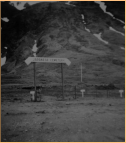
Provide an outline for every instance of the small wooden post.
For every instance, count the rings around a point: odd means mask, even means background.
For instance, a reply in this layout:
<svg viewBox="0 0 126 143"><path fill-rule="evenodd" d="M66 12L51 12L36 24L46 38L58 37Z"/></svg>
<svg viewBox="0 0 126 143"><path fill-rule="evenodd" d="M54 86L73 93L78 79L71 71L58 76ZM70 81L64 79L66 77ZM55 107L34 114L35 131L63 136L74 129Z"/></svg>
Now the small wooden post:
<svg viewBox="0 0 126 143"><path fill-rule="evenodd" d="M37 97L36 86L36 71L35 66L35 62L33 63L34 71L34 82L35 94L35 101L37 101Z"/></svg>
<svg viewBox="0 0 126 143"><path fill-rule="evenodd" d="M64 100L64 87L63 74L63 66L61 62L61 71L62 83L62 97Z"/></svg>

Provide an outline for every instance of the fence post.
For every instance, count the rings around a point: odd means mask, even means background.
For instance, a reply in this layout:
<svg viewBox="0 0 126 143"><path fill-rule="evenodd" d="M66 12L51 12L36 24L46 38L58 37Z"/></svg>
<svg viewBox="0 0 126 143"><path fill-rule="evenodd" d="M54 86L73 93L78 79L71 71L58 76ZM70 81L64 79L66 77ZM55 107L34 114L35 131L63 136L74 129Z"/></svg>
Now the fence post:
<svg viewBox="0 0 126 143"><path fill-rule="evenodd" d="M33 65L34 71L34 84L35 96L35 103L37 100L37 96L36 83L36 69L35 65L36 66L34 61Z"/></svg>

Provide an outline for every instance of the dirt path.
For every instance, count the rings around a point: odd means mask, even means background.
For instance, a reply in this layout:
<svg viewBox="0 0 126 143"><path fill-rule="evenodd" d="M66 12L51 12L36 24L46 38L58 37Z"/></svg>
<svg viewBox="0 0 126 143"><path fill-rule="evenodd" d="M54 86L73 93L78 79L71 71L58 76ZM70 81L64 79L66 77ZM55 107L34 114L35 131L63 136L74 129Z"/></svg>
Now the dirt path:
<svg viewBox="0 0 126 143"><path fill-rule="evenodd" d="M86 98L84 99L80 98L76 100L56 101L56 98L48 97L44 97L44 102L36 102L38 103L30 102L18 102L20 101L12 102L2 102L2 142L60 142L117 142L115 141L121 142L125 142L125 102L124 98L94 98L96 99L90 98Z"/></svg>

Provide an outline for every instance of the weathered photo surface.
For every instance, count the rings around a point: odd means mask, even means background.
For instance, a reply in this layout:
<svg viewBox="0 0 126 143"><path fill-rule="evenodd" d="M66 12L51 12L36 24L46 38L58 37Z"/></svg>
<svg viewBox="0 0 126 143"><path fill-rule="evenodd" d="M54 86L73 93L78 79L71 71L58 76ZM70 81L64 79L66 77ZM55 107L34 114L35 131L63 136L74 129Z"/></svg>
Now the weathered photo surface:
<svg viewBox="0 0 126 143"><path fill-rule="evenodd" d="M1 138L2 142L125 142L125 1L55 1L51 2L37 1L3 1L1 4Z"/></svg>

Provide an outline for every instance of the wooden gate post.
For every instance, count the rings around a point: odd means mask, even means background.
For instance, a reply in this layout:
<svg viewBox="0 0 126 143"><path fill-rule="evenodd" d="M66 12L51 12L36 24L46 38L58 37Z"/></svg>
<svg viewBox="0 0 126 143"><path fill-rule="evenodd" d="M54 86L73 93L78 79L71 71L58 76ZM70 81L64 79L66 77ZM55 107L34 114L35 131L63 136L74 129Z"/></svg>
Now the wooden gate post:
<svg viewBox="0 0 126 143"><path fill-rule="evenodd" d="M35 62L33 63L34 71L34 82L35 94L35 101L37 101L37 97L36 86L36 73Z"/></svg>

